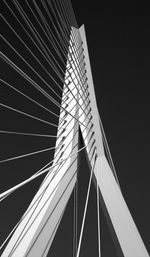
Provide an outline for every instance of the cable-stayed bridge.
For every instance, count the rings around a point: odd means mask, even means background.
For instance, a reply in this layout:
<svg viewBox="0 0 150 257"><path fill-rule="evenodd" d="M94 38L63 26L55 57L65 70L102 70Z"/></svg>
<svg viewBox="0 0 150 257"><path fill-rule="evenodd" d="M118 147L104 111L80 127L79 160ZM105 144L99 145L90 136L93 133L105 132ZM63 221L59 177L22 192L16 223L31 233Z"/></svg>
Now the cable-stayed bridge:
<svg viewBox="0 0 150 257"><path fill-rule="evenodd" d="M8 198L19 192L30 183L36 181L39 177L44 176L43 180L33 198L15 226L8 234L1 245L2 257L11 256L15 257L26 256L47 256L60 224L71 194L74 190L73 256L79 257L80 255L91 185L94 182L97 199L97 232L98 256L102 256L100 228L100 204L102 205L118 252L118 256L133 257L144 257L149 256L132 217L124 200L106 139L102 123L97 106L84 26L78 28L76 20L70 2L66 1L43 0L39 1L3 0L1 4L1 74L0 81L3 92L0 103L3 122L0 133L12 143L9 148L4 147L4 152L0 161L1 167L7 172L18 167L13 163L19 162L18 166L19 172L12 176L12 180L8 182L7 175L4 181L4 189L0 195L0 200L6 203ZM80 230L78 226L78 198L83 196L78 195L78 159L81 151L85 151L90 169L90 173ZM78 147L82 137L83 145Z"/></svg>

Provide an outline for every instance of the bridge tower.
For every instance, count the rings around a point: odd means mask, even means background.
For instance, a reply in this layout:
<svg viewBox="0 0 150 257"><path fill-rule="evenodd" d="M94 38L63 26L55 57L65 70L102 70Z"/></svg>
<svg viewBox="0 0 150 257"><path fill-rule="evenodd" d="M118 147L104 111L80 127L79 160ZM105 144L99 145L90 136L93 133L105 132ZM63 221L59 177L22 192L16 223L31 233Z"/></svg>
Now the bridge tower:
<svg viewBox="0 0 150 257"><path fill-rule="evenodd" d="M112 161L106 154L108 147L98 109L96 99L86 38L84 26L77 28L71 25L70 37L68 46L68 50L62 94L54 157L52 164L41 171L47 173L40 187L20 221L6 247L2 254L2 257L46 257L50 248L64 213L68 201L76 184L78 165L78 154L82 150L86 151L87 159L90 169L90 177L84 213L79 242L77 248L76 257L79 257L84 224L85 219L90 187L93 182L97 191L98 199L103 207L118 250L119 256L130 257L147 257L149 256L122 194ZM84 147L79 150L79 129L81 132L84 143ZM0 195L1 199L8 195L16 188L13 188ZM100 232L99 235L99 256L101 256L100 241ZM40 175L40 171L31 178L33 179ZM2 53L1 58L8 61ZM44 21L46 29L47 27L46 21ZM17 72L23 73L16 68ZM98 224L100 231L100 221Z"/></svg>

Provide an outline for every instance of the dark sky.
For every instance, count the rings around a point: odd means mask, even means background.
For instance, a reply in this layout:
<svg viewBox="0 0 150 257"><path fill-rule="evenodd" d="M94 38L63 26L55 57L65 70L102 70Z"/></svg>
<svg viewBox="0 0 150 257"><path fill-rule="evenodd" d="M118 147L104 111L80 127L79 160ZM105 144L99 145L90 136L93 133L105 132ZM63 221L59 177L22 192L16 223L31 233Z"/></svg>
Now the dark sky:
<svg viewBox="0 0 150 257"><path fill-rule="evenodd" d="M149 220L150 214L149 197L150 193L149 180L150 176L149 173L150 167L149 160L150 128L149 115L150 103L149 99L150 67L150 62L149 9L140 5L140 9L136 4L131 5L110 5L105 1L86 1L72 0L72 2L76 17L79 26L84 23L86 31L92 70L97 101L99 110L114 163L123 194L132 215L147 248L150 252L150 231ZM26 186L17 192L6 201L2 202L0 210L1 214L1 225L2 242L21 216L26 209L32 197L35 193L42 180L42 178L36 182ZM96 192L92 184L90 201L81 251L81 257L97 257L96 202ZM65 215L50 253L49 256L55 257L59 256L58 251L63 256L71 256L72 248L72 212L73 202L71 198ZM1 182L5 188L9 188L16 179L19 181L29 176L32 171L28 171L28 167L34 167L33 174L39 167L36 157L25 162L17 164L12 164L11 170L5 165L1 165L1 172L5 173L2 178ZM37 150L38 146L45 148L49 146L49 142L30 140L22 141L10 138L8 143L5 143L4 135L1 140L3 149L13 150L16 155L20 149L29 150L32 144L32 150ZM102 248L103 252L102 257L115 257L116 253L107 227L103 213L101 211L102 235ZM79 201L79 208L81 208L79 215L79 226L80 228L82 214L88 181L88 175L85 181L79 182L79 193L82 192L82 182L84 182L84 196ZM5 114L1 109L1 129L3 129L3 124L9 125L8 129L13 130L13 125L14 117L9 114L10 121L5 121ZM82 152L80 161L81 167L79 172L88 170L85 154ZM48 133L48 129L44 125L37 129L37 133L42 130ZM43 155L41 167L50 157ZM37 125L33 123L33 128L24 123L31 131ZM17 119L18 130L22 120ZM8 92L1 90L1 97ZM8 73L7 77L10 79L11 72L6 69ZM4 64L0 66L5 70ZM17 168L18 172L13 173Z"/></svg>

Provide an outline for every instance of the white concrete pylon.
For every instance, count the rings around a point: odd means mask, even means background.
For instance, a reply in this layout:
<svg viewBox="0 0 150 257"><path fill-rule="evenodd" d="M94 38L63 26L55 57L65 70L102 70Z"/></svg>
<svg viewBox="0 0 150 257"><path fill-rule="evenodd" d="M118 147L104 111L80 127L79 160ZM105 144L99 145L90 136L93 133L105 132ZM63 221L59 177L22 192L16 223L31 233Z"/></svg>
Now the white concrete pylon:
<svg viewBox="0 0 150 257"><path fill-rule="evenodd" d="M63 91L59 122L59 125L57 134L56 147L59 146L56 150L54 156L54 168L50 168L49 172L42 183L39 189L22 218L19 225L13 235L5 249L1 257L9 257L7 256L16 257L37 257L46 256L54 237L63 214L64 210L69 199L75 184L77 174L78 140L78 131L79 125L77 121L78 117L78 106L74 97L75 95L78 102L78 92L75 83L78 87L75 77L74 79L74 71L70 70L73 79L69 83L68 69L70 69L69 58L68 54L68 59ZM69 155L73 156L64 161ZM66 109L71 115L65 112ZM59 162L58 166L55 166L57 162ZM71 47L69 47L69 51L71 51ZM60 164L60 159L63 163Z"/></svg>
<svg viewBox="0 0 150 257"><path fill-rule="evenodd" d="M96 165L94 169L94 175L97 181L99 189L107 210L110 219L124 257L147 257L149 256L129 211L116 180L112 172L105 156L97 106L89 58L84 26L79 29L72 28L70 41L68 58L66 66L65 80L62 98L62 108L60 111L59 123L56 144L60 148L56 150L54 157L54 164L66 158L73 153L77 154L52 169L50 171L44 180L26 212L22 218L20 224L13 235L1 257L42 257L46 257L64 212L65 208L76 182L76 177L78 152L78 131L80 127L87 153L88 159L91 169ZM85 63L87 82L83 81L80 65ZM84 50L84 61L80 55L80 43L79 32L83 43L82 47ZM75 37L76 39L76 46L72 43ZM72 116L65 112L64 107L69 112ZM64 140L60 139L59 135L64 136Z"/></svg>
<svg viewBox="0 0 150 257"><path fill-rule="evenodd" d="M94 173L104 202L110 219L117 238L124 257L148 257L149 255L146 249L144 244L126 204L117 182L105 156L103 149L102 139L101 135L99 119L99 115L96 103L94 88L91 69L86 38L84 26L80 27L80 33L83 43L83 47L84 51L87 74L87 82L89 86L89 96L91 103L91 112L93 116L92 121L94 125L95 139L95 145L97 148L97 158L96 163L98 171L97 173L95 167ZM90 159L90 155L88 154L88 155Z"/></svg>

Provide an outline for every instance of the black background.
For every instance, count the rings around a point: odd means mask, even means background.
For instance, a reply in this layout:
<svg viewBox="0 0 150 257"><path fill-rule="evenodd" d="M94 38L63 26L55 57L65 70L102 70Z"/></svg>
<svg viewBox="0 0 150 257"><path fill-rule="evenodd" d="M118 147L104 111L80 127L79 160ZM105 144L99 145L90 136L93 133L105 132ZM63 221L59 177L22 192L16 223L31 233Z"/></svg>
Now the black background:
<svg viewBox="0 0 150 257"><path fill-rule="evenodd" d="M150 64L149 9L135 4L129 5L114 3L110 5L105 1L87 1L71 0L79 27L84 23L86 32L97 101L100 114L104 128L123 194L137 227L148 250L150 251L150 232L149 219L150 215L149 198L150 193L149 180L149 158L150 130L149 113L150 105L149 100ZM7 200L1 203L1 240L3 241L25 210L41 182L42 177L35 182L33 182L17 192ZM93 184L92 186L91 193L81 252L82 257L98 256L97 246L96 211L96 194ZM72 228L73 200L71 197L67 210L52 247L49 256L71 256L72 250ZM1 182L4 188L9 188L18 178L18 182L37 171L39 164L37 157L16 165L12 164L11 169L6 165L1 165ZM1 154L3 151L2 160L5 156L5 149L13 150L17 156L20 147L25 151L29 151L32 145L32 150L37 150L39 145L44 148L49 147L53 142L32 140L28 139L22 141L10 138L6 143L5 137L1 135ZM85 198L89 172L86 173L88 166L83 152L80 157L80 165L79 176L81 176L79 184L79 195L83 195L79 199L79 230L80 227ZM101 213L102 256L107 257L115 257L116 253L109 234L102 211ZM1 129L3 129L3 124L8 125L10 130L16 127L16 122L13 128L14 117L9 113L9 121L5 119L5 114L1 108ZM8 93L4 87L1 90L1 97L3 102ZM43 159L40 162L40 168L49 159L49 155L43 155ZM49 132L48 128L42 126L36 130L41 131ZM17 119L18 125L18 129L22 121ZM36 124L33 123L33 128L28 127L34 131ZM1 68L6 69L2 63Z"/></svg>

